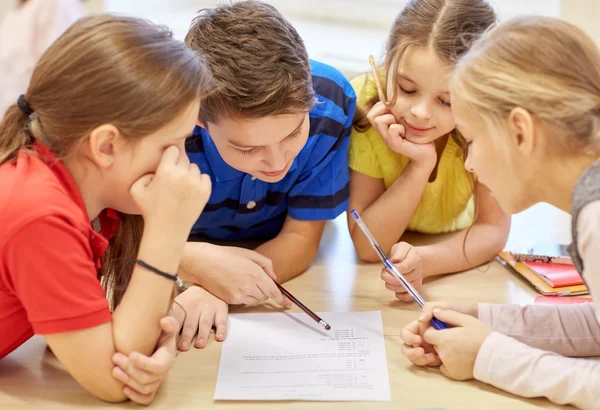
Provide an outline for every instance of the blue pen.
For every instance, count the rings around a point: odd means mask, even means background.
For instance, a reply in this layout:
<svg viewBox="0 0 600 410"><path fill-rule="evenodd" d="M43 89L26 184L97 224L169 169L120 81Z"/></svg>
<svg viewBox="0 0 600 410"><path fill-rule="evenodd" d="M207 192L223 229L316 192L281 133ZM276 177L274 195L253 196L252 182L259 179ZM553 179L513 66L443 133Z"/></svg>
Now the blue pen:
<svg viewBox="0 0 600 410"><path fill-rule="evenodd" d="M354 219L381 260L389 272L401 282L404 287L421 308L426 302L409 281L407 281L404 277L391 262L383 250L377 242L359 215L355 210L351 210L351 214ZM435 318L432 318L431 323L435 329L440 330L447 329L449 326L443 322Z"/></svg>

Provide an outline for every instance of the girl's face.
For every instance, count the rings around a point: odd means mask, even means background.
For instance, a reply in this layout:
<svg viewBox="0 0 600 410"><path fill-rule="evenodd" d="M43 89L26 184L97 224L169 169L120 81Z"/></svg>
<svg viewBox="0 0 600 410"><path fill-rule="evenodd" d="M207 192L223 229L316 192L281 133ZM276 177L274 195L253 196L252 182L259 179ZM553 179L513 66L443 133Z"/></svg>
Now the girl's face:
<svg viewBox="0 0 600 410"><path fill-rule="evenodd" d="M454 95L452 99L452 109L457 129L465 139L467 147L465 167L468 171L476 174L479 182L487 186L505 212L513 214L523 211L539 201L536 198L535 183L538 159L534 156L523 155L523 149L518 147L519 138L527 138L527 133L520 136L512 130L507 120L506 126L488 126L480 115L466 107L460 96Z"/></svg>
<svg viewBox="0 0 600 410"><path fill-rule="evenodd" d="M388 73L386 96L391 97L396 90L397 98L391 110L398 122L405 127L406 137L411 142L422 144L429 143L447 134L455 128L455 124L451 109L448 75L452 69L428 49L413 46L409 46L404 53L400 62L397 73Z"/></svg>
<svg viewBox="0 0 600 410"><path fill-rule="evenodd" d="M130 193L130 189L134 182L145 175L154 173L158 167L164 152L169 146L178 146L181 155L185 155L185 141L192 133L196 123L200 105L199 101L195 101L185 108L179 116L154 133L138 139L126 139L120 136L112 147L112 156L111 165L104 170L102 178L104 187L103 195L106 206L128 214L139 214L140 212Z"/></svg>

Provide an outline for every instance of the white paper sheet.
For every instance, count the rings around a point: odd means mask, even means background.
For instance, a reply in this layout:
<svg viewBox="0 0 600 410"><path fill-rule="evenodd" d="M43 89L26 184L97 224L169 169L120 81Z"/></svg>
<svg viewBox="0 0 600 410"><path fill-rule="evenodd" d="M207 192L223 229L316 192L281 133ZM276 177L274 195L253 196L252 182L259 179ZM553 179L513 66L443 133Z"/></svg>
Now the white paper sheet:
<svg viewBox="0 0 600 410"><path fill-rule="evenodd" d="M228 335L223 345L214 400L308 400L331 401L385 401L391 399L381 316L380 310L369 312L317 313L333 328L328 332L302 313L229 314Z"/></svg>

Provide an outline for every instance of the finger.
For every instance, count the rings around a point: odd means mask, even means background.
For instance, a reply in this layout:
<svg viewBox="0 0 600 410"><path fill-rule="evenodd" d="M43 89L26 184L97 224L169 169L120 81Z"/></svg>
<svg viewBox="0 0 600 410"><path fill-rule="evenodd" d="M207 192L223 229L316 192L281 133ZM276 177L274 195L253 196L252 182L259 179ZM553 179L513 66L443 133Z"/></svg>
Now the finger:
<svg viewBox="0 0 600 410"><path fill-rule="evenodd" d="M285 308L291 308L291 301L285 297L281 291L273 281L265 277L264 280L258 283L258 286L262 291L265 294L271 299L281 306Z"/></svg>
<svg viewBox="0 0 600 410"><path fill-rule="evenodd" d="M443 364L441 364L440 368L440 372L446 377L450 379L453 379L447 369L445 365Z"/></svg>
<svg viewBox="0 0 600 410"><path fill-rule="evenodd" d="M123 391L128 398L132 401L139 404L143 405L147 405L151 403L154 399L156 392L147 395L139 393L130 387L126 386Z"/></svg>
<svg viewBox="0 0 600 410"><path fill-rule="evenodd" d="M407 256L410 251L413 247L413 246L405 242L399 242L392 247L390 260L395 264L402 262Z"/></svg>
<svg viewBox="0 0 600 410"><path fill-rule="evenodd" d="M273 268L273 264L271 259L255 251L247 250L247 257L260 266L263 271L273 280L277 280L277 277L275 273Z"/></svg>
<svg viewBox="0 0 600 410"><path fill-rule="evenodd" d="M133 197L134 195L134 198L138 198L142 193L143 195L144 190L152 181L155 175L155 174L151 173L143 176L134 182L130 188L130 192Z"/></svg>
<svg viewBox="0 0 600 410"><path fill-rule="evenodd" d="M433 327L429 327L423 334L423 339L425 342L430 344L436 348L437 351L437 346L438 346L444 343L444 335L445 331L439 331L437 330Z"/></svg>
<svg viewBox="0 0 600 410"><path fill-rule="evenodd" d="M173 303L171 310L168 314L173 317L178 323L178 328L182 328L186 315L186 313L183 307L178 303ZM178 299L177 298L174 300L178 302Z"/></svg>
<svg viewBox="0 0 600 410"><path fill-rule="evenodd" d="M401 284L400 280L399 280L385 268L384 269L381 274L381 279L390 284L391 285L397 286L401 285ZM412 271L408 271L407 273L403 274L403 277L407 280L411 282L415 281L416 283L416 272Z"/></svg>
<svg viewBox="0 0 600 410"><path fill-rule="evenodd" d="M256 306L263 302L262 301L255 297L251 295L247 295L243 301L243 304L249 306Z"/></svg>
<svg viewBox="0 0 600 410"><path fill-rule="evenodd" d="M410 345L420 345L423 341L422 337L419 335L420 323L417 321L412 321L402 329L400 334L401 338L405 344Z"/></svg>
<svg viewBox="0 0 600 410"><path fill-rule="evenodd" d="M396 124L397 124L397 120L393 114L389 112L385 113L383 113L373 118L373 124L375 127L379 127L387 131L391 125Z"/></svg>
<svg viewBox="0 0 600 410"><path fill-rule="evenodd" d="M406 303L410 303L414 302L414 299L412 297L408 292L402 293L397 292L396 294L395 292L395 297L402 302Z"/></svg>
<svg viewBox="0 0 600 410"><path fill-rule="evenodd" d="M226 304L223 308L218 308L215 317L215 325L216 329L215 333L215 337L217 341L221 342L225 340L227 333L227 320L228 308Z"/></svg>
<svg viewBox="0 0 600 410"><path fill-rule="evenodd" d="M395 123L395 124L390 125L389 132L390 138L404 138L405 134L405 129L403 125Z"/></svg>
<svg viewBox="0 0 600 410"><path fill-rule="evenodd" d="M432 366L436 365L437 361L437 355L430 353L426 353L422 347L416 347L416 348L405 345L402 345L401 348L402 353L414 364L420 366Z"/></svg>
<svg viewBox="0 0 600 410"><path fill-rule="evenodd" d="M172 335L176 335L180 329L181 323L176 317L172 316L164 316L159 322L161 329L165 334Z"/></svg>
<svg viewBox="0 0 600 410"><path fill-rule="evenodd" d="M403 285L392 285L388 283L385 283L385 287L395 293L400 294L409 293ZM414 281L409 282L411 283L413 287L417 288L417 283L418 282Z"/></svg>
<svg viewBox="0 0 600 410"><path fill-rule="evenodd" d="M171 368L175 358L176 350L174 346L172 347L161 346L156 350L152 356L147 356L134 352L130 354L130 359L133 365L138 369L145 372L150 375L148 380L135 379L142 383L147 383L163 379Z"/></svg>
<svg viewBox="0 0 600 410"><path fill-rule="evenodd" d="M180 151L178 147L174 146L169 146L163 153L159 164L157 168L157 173L164 172L164 170L177 164L180 157Z"/></svg>
<svg viewBox="0 0 600 410"><path fill-rule="evenodd" d="M434 308L433 313L434 317L454 327L463 327L471 325L475 325L481 323L479 320L469 315L452 310L447 310L439 308Z"/></svg>
<svg viewBox="0 0 600 410"><path fill-rule="evenodd" d="M125 370L117 366L113 367L112 375L118 380L140 393L143 394L147 394L152 393L153 389L152 388L157 382L159 385L162 378L159 379L130 365L128 369Z"/></svg>
<svg viewBox="0 0 600 410"><path fill-rule="evenodd" d="M448 309L452 309L452 303L445 301L438 302L429 302L425 304L422 308L421 314L418 320L422 322L426 323L430 322L433 317L433 309L437 308Z"/></svg>
<svg viewBox="0 0 600 410"><path fill-rule="evenodd" d="M385 104L383 102L379 101L371 108L367 114L367 117L370 121L375 118L382 115L387 113L391 113L389 107Z"/></svg>
<svg viewBox="0 0 600 410"><path fill-rule="evenodd" d="M208 342L208 338L212 328L214 321L215 313L214 309L210 308L205 308L202 312L199 319L198 330L198 334L196 338L195 347L198 348L204 348Z"/></svg>
<svg viewBox="0 0 600 410"><path fill-rule="evenodd" d="M201 309L197 308L191 308L188 312L183 328L180 340L179 346L179 350L186 351L190 348L192 340L196 334L198 329L198 325L201 312Z"/></svg>

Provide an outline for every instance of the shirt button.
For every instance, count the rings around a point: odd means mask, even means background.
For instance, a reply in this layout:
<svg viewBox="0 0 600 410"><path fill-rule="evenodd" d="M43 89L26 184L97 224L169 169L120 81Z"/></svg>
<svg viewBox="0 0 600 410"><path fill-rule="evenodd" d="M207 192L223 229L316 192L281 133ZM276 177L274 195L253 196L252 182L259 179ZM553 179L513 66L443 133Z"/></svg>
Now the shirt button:
<svg viewBox="0 0 600 410"><path fill-rule="evenodd" d="M255 208L256 204L256 202L254 201L249 201L246 206L248 208L246 209L251 209Z"/></svg>
<svg viewBox="0 0 600 410"><path fill-rule="evenodd" d="M257 177L256 176L252 176L251 180L253 180L253 181L257 179Z"/></svg>

